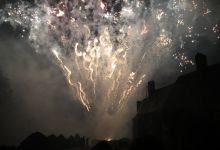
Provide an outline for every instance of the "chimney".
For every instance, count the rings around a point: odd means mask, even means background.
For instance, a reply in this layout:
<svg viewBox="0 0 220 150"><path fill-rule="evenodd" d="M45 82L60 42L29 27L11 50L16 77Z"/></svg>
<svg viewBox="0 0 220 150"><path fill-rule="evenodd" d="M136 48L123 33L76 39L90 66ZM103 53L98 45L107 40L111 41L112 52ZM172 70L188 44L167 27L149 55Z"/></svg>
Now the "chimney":
<svg viewBox="0 0 220 150"><path fill-rule="evenodd" d="M195 58L197 70L198 71L202 70L207 67L207 59L206 55L199 53L197 54L196 54Z"/></svg>
<svg viewBox="0 0 220 150"><path fill-rule="evenodd" d="M148 97L151 97L155 92L155 82L153 81L149 81L148 84Z"/></svg>

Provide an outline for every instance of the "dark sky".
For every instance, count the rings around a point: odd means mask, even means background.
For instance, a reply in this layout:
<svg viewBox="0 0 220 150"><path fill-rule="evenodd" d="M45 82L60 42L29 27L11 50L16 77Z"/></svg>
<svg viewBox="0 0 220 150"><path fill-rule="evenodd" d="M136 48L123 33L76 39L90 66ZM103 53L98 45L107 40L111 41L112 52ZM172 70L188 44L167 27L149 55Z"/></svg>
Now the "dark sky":
<svg viewBox="0 0 220 150"><path fill-rule="evenodd" d="M20 38L19 33L20 33L19 29L16 30L8 24L6 23L0 25L0 73L4 75L8 80L9 85L12 91L11 98L7 99L0 99L0 144L18 144L29 134L36 131L40 131L46 134L63 134L67 136L74 134L78 132L84 135L88 135L90 128L86 128L85 126L89 126L88 119L88 115L79 103L72 99L71 92L59 67L46 58L47 56L39 54L36 54L25 39ZM208 38L204 37L203 39L200 39L201 43L198 47L202 53L206 54L208 57L209 64L220 62L220 41L214 44L210 42ZM163 70L159 68L155 70L155 78L158 85L166 85L174 81L179 73L171 68L163 69ZM214 0L210 3L214 7L219 8L219 0ZM194 66L188 70L195 70ZM136 108L134 103L132 110ZM131 126L131 120L126 121L129 122ZM164 73L161 76L161 70ZM191 53L195 54L196 52Z"/></svg>

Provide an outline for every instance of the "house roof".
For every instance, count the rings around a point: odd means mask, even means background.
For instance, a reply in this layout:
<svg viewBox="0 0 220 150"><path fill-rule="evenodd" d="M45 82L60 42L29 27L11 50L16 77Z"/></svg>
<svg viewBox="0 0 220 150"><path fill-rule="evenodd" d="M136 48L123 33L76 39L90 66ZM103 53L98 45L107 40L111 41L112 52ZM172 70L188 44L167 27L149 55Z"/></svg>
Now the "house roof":
<svg viewBox="0 0 220 150"><path fill-rule="evenodd" d="M220 63L215 65L207 67L202 70L198 71L196 71L183 75L179 77L178 78L175 83L165 87L156 90L152 96L143 100L138 111L138 114L149 113L157 111L162 109L162 107L168 109L184 107L192 108L199 107L204 107L208 105L210 106L218 104L220 104L220 96L219 92L220 80Z"/></svg>

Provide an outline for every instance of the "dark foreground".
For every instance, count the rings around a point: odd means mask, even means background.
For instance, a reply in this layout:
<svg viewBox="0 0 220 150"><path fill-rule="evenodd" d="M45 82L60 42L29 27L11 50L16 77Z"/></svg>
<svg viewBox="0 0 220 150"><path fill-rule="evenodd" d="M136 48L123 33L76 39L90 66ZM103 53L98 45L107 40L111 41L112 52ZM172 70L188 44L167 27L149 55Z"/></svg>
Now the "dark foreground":
<svg viewBox="0 0 220 150"><path fill-rule="evenodd" d="M63 135L57 136L53 135L47 136L39 132L36 132L27 137L27 138L20 143L17 147L13 146L1 146L0 149L3 150L121 150L152 149L160 150L164 149L162 145L159 141L152 137L147 137L134 140L133 141L125 138L124 139L108 141L95 140L91 140L87 138L83 137L78 136L80 135L70 136L69 138L65 138Z"/></svg>

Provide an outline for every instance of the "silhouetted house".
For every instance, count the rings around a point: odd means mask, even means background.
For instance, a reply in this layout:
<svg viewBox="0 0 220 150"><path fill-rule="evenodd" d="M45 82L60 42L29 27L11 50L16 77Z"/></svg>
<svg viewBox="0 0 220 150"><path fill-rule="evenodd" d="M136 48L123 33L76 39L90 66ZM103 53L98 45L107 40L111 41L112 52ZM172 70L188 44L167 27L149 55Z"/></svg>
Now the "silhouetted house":
<svg viewBox="0 0 220 150"><path fill-rule="evenodd" d="M133 120L133 134L134 138L138 138L150 135L155 137L163 141L168 149L182 150L199 149L203 148L212 149L219 149L220 137L220 63L212 66L207 66L206 56L201 54L196 54L196 60L197 70L188 74L180 76L175 83L163 88L155 89L154 81L148 82L148 97L142 101L137 102L137 114Z"/></svg>
<svg viewBox="0 0 220 150"><path fill-rule="evenodd" d="M137 104L137 114L133 120L133 134L134 138L138 138L150 135L153 135L159 137L161 136L162 122L161 110L164 105L165 101L167 98L173 86L173 85L168 86L157 90L155 89L150 89L155 87L153 81L152 81L148 83L148 91L149 95L148 98L147 98L142 101L138 101Z"/></svg>

